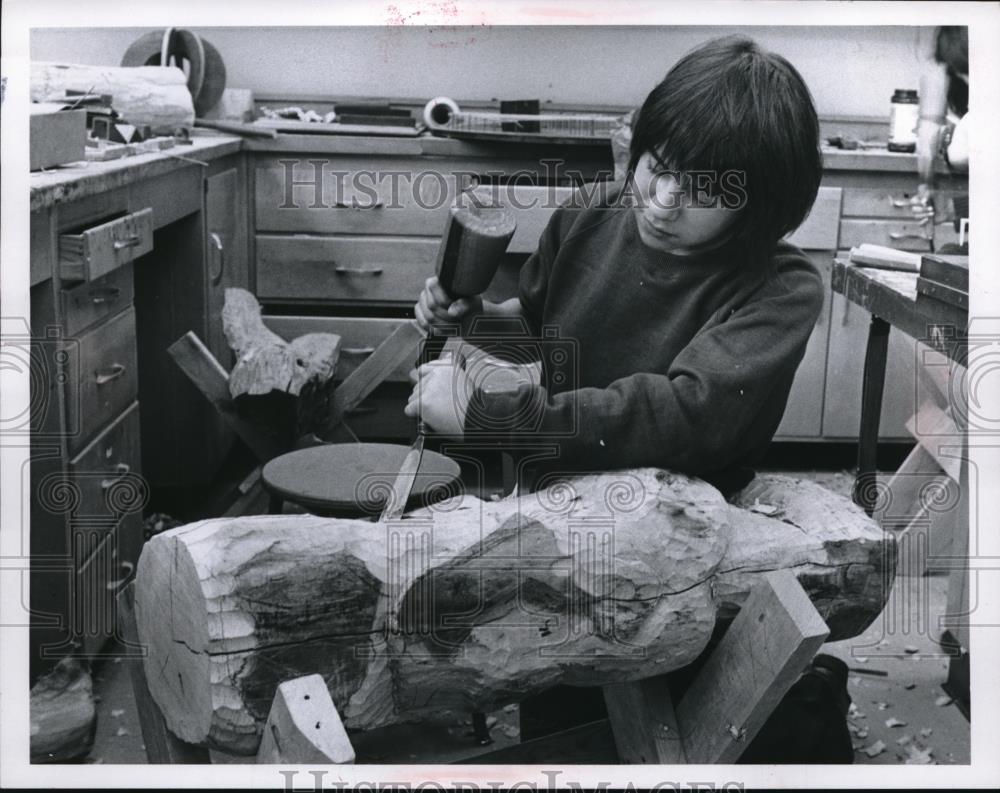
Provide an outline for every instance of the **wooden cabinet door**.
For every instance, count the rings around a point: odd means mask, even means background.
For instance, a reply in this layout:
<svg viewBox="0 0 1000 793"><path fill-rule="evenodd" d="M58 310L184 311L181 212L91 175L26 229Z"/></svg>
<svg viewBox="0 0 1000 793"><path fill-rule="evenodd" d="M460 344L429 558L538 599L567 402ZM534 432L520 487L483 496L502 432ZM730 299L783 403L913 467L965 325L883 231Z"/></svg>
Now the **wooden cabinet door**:
<svg viewBox="0 0 1000 793"><path fill-rule="evenodd" d="M247 199L244 164L241 159L235 165L208 176L205 183L206 273L208 324L206 344L213 354L226 369L231 370L233 363L232 353L223 334L221 316L226 288L235 287L247 289L249 284L247 214Z"/></svg>

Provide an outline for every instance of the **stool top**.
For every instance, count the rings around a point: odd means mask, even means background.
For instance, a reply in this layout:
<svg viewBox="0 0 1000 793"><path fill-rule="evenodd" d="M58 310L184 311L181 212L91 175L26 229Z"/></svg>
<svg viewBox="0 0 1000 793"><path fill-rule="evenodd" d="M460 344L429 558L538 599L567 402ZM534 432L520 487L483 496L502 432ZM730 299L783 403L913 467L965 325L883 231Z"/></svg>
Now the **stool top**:
<svg viewBox="0 0 1000 793"><path fill-rule="evenodd" d="M267 462L262 471L263 482L269 491L312 512L346 515L379 514L391 494L392 486L410 446L396 444L363 443L338 443L316 446L287 453ZM442 454L424 449L412 489L409 504L413 507L458 493L453 486L460 477L460 468L457 462Z"/></svg>

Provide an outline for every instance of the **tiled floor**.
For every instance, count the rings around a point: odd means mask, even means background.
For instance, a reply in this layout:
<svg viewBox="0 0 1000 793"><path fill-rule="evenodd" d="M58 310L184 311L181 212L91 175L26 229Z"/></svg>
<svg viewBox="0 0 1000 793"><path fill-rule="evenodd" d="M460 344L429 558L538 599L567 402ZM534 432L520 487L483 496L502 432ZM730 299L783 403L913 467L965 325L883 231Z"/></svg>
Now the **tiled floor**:
<svg viewBox="0 0 1000 793"><path fill-rule="evenodd" d="M890 764L927 761L942 764L967 764L970 760L970 727L966 720L940 687L947 675L948 658L934 641L939 632L935 619L944 611L947 579L942 576L898 576L885 611L862 636L824 646L823 651L844 659L852 669L848 688L854 704L849 724L856 744L855 763ZM99 697L97 733L89 763L145 763L146 758L126 664L118 657L99 663L94 670L95 693ZM791 474L810 478L835 491L848 496L853 478L846 472L796 471ZM499 742L515 737L508 713L491 727ZM246 759L215 756L213 761L232 762ZM452 733L464 734L464 729L454 728Z"/></svg>

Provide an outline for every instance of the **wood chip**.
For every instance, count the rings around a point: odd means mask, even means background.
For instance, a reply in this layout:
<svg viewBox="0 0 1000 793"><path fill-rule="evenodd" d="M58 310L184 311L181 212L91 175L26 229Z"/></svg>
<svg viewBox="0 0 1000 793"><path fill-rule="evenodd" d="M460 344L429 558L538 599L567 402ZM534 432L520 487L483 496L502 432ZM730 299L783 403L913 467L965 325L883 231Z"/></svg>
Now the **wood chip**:
<svg viewBox="0 0 1000 793"><path fill-rule="evenodd" d="M911 682L907 684L903 687L907 690L912 690L916 688L916 684Z"/></svg>
<svg viewBox="0 0 1000 793"><path fill-rule="evenodd" d="M885 726L888 728L902 727L907 725L907 722L901 720L893 717L885 721Z"/></svg>
<svg viewBox="0 0 1000 793"><path fill-rule="evenodd" d="M519 737L520 733L520 729L518 727L510 725L505 725L501 727L501 731L506 737L511 738L515 738Z"/></svg>
<svg viewBox="0 0 1000 793"><path fill-rule="evenodd" d="M852 702L849 707L848 716L850 718L866 718L865 713L860 711L857 707L856 704Z"/></svg>
<svg viewBox="0 0 1000 793"><path fill-rule="evenodd" d="M932 757L933 750L929 748L923 750L911 745L907 747L908 755L904 764L934 764Z"/></svg>
<svg viewBox="0 0 1000 793"><path fill-rule="evenodd" d="M885 742L879 740L862 750L869 757L875 757L884 752L886 748Z"/></svg>
<svg viewBox="0 0 1000 793"><path fill-rule="evenodd" d="M116 737L122 737L130 735L130 732L124 727L119 727L115 733Z"/></svg>
<svg viewBox="0 0 1000 793"><path fill-rule="evenodd" d="M124 713L124 709L111 709L111 715L113 718L117 718L121 717Z"/></svg>
<svg viewBox="0 0 1000 793"><path fill-rule="evenodd" d="M933 732L933 728L924 728L920 730L920 735L925 738L929 737Z"/></svg>
<svg viewBox="0 0 1000 793"><path fill-rule="evenodd" d="M935 701L935 705L939 707L943 707L951 704L954 700L950 696L942 695L937 697Z"/></svg>
<svg viewBox="0 0 1000 793"><path fill-rule="evenodd" d="M760 499L755 498L754 504L749 507L749 511L758 513L767 516L773 516L781 511L780 507L760 502Z"/></svg>
<svg viewBox="0 0 1000 793"><path fill-rule="evenodd" d="M861 663L863 664L868 662L868 657L859 656L854 659L857 663Z"/></svg>
<svg viewBox="0 0 1000 793"><path fill-rule="evenodd" d="M873 701L873 704L875 704L878 710L883 711L889 708L889 704L885 702L879 702Z"/></svg>
<svg viewBox="0 0 1000 793"><path fill-rule="evenodd" d="M895 741L899 745L904 746L908 744L913 740L912 736L908 735L904 735Z"/></svg>
<svg viewBox="0 0 1000 793"><path fill-rule="evenodd" d="M908 654L914 654L919 652L919 648L915 646L911 645L906 645L903 650Z"/></svg>

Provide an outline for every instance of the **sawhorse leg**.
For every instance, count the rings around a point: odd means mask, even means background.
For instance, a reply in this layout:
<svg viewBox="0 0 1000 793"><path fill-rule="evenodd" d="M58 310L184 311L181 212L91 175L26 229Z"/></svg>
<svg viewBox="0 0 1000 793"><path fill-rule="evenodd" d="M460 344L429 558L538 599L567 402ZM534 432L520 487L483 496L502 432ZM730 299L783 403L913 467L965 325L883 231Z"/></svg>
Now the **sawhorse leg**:
<svg viewBox="0 0 1000 793"><path fill-rule="evenodd" d="M664 677L603 687L619 759L628 764L733 763L738 759L828 636L829 630L793 574L786 569L766 574L751 592L736 618L675 707Z"/></svg>
<svg viewBox="0 0 1000 793"><path fill-rule="evenodd" d="M862 398L856 478L854 486L853 499L870 517L873 513L876 503L877 452L880 416L882 404L890 327L889 323L872 314L869 330L863 374Z"/></svg>

